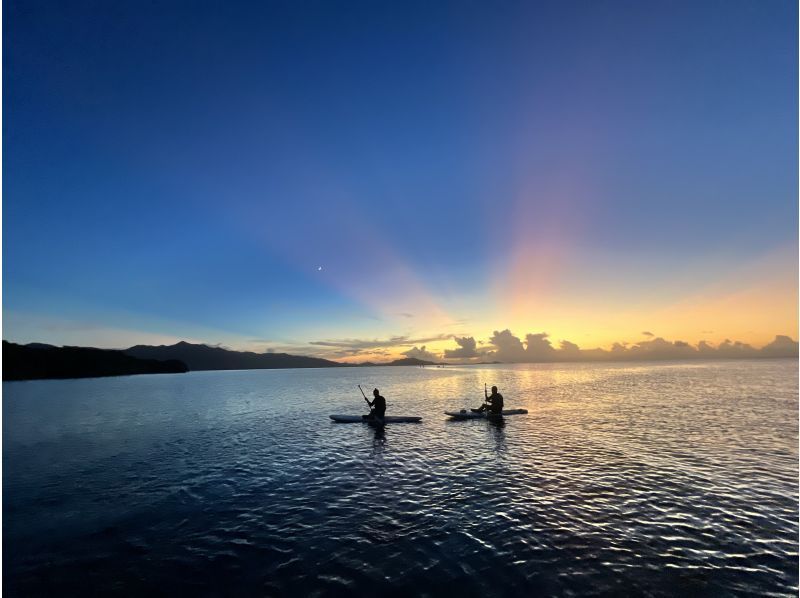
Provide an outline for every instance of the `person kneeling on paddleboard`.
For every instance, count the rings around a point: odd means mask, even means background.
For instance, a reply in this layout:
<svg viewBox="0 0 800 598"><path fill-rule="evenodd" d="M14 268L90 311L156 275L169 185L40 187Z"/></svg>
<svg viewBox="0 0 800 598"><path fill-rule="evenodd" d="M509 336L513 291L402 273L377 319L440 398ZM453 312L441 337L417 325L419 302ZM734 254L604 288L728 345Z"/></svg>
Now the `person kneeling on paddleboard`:
<svg viewBox="0 0 800 598"><path fill-rule="evenodd" d="M384 418L386 409L386 399L380 395L379 391L376 387L373 391L374 400L370 401L364 397L371 409L371 411L368 417L371 419L377 419L382 422Z"/></svg>
<svg viewBox="0 0 800 598"><path fill-rule="evenodd" d="M472 412L479 413L487 410L494 415L502 415L504 401L503 397L498 391L497 387L493 386L491 389L492 393L489 396L485 386L485 402L479 409L471 409Z"/></svg>

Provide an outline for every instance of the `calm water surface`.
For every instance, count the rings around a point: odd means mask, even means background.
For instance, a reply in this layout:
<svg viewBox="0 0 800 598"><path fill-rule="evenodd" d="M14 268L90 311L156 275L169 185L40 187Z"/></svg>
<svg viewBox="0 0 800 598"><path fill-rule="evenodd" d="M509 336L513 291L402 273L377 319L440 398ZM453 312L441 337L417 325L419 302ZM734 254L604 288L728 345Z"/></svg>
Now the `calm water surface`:
<svg viewBox="0 0 800 598"><path fill-rule="evenodd" d="M698 363L554 365L242 371L3 384L3 586L8 595L178 592L199 595L435 595L608 594L649 595L798 595L798 368L794 359ZM355 386L379 387L389 403L388 414L424 416L422 424L395 424L381 433L362 424L335 424L327 418L332 413L362 413L365 405ZM509 407L526 407L530 414L506 418L504 425L481 421L449 422L442 411L480 403L484 383L499 385Z"/></svg>

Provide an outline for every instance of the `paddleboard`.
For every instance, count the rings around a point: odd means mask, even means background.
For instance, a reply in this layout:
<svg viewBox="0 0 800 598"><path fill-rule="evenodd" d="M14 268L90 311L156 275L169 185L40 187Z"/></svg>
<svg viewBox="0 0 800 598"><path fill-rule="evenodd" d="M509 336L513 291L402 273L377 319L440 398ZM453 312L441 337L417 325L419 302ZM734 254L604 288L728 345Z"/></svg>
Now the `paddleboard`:
<svg viewBox="0 0 800 598"><path fill-rule="evenodd" d="M492 415L488 412L475 413L469 410L462 410L460 411L447 411L444 413L454 419L486 419ZM524 414L529 412L525 409L510 409L501 411L503 416L511 415Z"/></svg>
<svg viewBox="0 0 800 598"><path fill-rule="evenodd" d="M356 423L360 422L367 423L371 423L375 420L364 419L361 415L331 415L329 416L333 421L341 423ZM384 423L412 423L421 421L422 417L408 416L384 416Z"/></svg>

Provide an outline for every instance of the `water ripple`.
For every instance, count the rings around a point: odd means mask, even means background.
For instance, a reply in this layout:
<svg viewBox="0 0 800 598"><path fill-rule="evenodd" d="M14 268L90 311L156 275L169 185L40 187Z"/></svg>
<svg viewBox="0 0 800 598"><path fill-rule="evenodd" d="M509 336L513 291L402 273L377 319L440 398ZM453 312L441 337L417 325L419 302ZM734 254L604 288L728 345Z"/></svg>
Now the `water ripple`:
<svg viewBox="0 0 800 598"><path fill-rule="evenodd" d="M458 593L468 596L561 595L798 594L798 541L797 365L791 360L699 364L495 366L436 369L300 370L253 372L200 372L177 376L141 376L116 379L4 383L4 510L5 590L11 595L173 592L207 595L440 595ZM424 416L423 424L388 426L386 430L329 422L328 413L360 412L356 382L379 385L395 411ZM484 382L497 383L509 403L530 411L502 422L446 421L441 412L479 401Z"/></svg>

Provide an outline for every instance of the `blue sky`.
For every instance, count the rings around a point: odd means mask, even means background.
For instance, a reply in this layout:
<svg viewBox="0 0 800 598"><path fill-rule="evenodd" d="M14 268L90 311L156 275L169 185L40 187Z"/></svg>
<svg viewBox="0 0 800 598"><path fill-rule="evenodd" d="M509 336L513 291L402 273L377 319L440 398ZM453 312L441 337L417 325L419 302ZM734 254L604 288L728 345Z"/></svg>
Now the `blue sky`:
<svg viewBox="0 0 800 598"><path fill-rule="evenodd" d="M733 337L757 344L797 329L797 6L791 2L268 2L262 3L6 2L4 6L3 332L6 339L109 346L182 338L241 347L310 350L312 341L336 339L424 339L459 334L488 339L492 331L514 326L519 334L543 331L593 347L630 339L644 326L687 341Z"/></svg>

